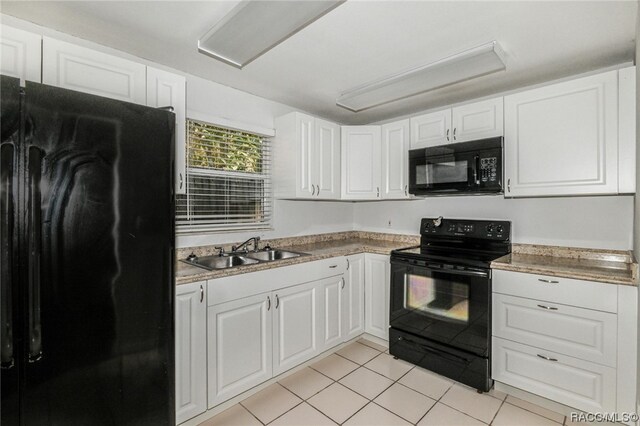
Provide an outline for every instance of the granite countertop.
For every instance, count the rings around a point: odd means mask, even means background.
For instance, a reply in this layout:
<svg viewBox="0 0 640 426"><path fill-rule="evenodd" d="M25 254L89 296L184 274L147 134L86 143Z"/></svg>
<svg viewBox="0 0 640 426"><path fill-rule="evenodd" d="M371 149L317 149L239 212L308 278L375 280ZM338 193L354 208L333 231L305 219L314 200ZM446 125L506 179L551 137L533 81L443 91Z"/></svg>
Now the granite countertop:
<svg viewBox="0 0 640 426"><path fill-rule="evenodd" d="M252 272L335 257L363 253L372 253L388 255L392 250L419 244L419 236L400 235L351 231L350 232L278 239L261 242L262 248L268 243L272 248L298 252L308 254L299 257L236 267L227 269L209 271L177 260L176 266L176 285ZM183 259L192 251L199 256L214 254L211 248L198 248L180 249L177 254L177 259Z"/></svg>
<svg viewBox="0 0 640 426"><path fill-rule="evenodd" d="M513 244L512 254L497 259L491 263L491 267L495 269L538 274L616 284L638 286L638 265L631 251L603 250L519 244Z"/></svg>

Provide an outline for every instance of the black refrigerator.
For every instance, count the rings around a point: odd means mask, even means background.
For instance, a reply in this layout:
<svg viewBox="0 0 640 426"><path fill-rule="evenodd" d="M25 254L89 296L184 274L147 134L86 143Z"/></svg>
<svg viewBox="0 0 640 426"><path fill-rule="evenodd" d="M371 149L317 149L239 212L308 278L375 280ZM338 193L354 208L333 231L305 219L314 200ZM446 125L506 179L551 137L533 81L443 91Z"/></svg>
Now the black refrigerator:
<svg viewBox="0 0 640 426"><path fill-rule="evenodd" d="M30 82L21 89L19 80L2 75L0 92L1 164L0 212L1 274L0 312L1 320L1 416L1 425L166 425L175 423L174 390L174 257L173 133L175 116L171 112Z"/></svg>

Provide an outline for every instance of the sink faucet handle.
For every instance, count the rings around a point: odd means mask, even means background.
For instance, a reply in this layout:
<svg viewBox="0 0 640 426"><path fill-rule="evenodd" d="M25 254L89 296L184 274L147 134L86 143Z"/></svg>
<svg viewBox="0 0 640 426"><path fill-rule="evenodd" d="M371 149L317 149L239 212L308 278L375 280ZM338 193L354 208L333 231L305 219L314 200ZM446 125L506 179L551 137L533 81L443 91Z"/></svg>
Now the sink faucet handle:
<svg viewBox="0 0 640 426"><path fill-rule="evenodd" d="M224 256L225 252L225 251L224 247L213 247L217 250L219 250L218 255L219 256Z"/></svg>

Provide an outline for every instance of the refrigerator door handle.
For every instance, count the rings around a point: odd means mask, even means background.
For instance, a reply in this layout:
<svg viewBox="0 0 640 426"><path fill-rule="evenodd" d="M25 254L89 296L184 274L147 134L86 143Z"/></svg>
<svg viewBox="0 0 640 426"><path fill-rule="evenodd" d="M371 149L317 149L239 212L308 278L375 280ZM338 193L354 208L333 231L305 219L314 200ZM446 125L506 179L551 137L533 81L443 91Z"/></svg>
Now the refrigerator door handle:
<svg viewBox="0 0 640 426"><path fill-rule="evenodd" d="M39 148L31 146L28 153L28 189L29 193L28 200L28 235L29 257L28 288L28 303L29 313L28 317L29 329L29 348L28 361L31 363L39 361L43 356L40 302L41 260L41 199L40 192L41 166L43 154Z"/></svg>
<svg viewBox="0 0 640 426"><path fill-rule="evenodd" d="M0 245L2 249L1 260L1 269L0 284L1 288L0 301L0 339L1 343L0 354L0 369L11 369L15 364L14 360L12 295L14 283L12 275L13 271L13 237L14 215L13 179L14 149L13 144L4 144L1 148L0 155L3 161L0 185Z"/></svg>

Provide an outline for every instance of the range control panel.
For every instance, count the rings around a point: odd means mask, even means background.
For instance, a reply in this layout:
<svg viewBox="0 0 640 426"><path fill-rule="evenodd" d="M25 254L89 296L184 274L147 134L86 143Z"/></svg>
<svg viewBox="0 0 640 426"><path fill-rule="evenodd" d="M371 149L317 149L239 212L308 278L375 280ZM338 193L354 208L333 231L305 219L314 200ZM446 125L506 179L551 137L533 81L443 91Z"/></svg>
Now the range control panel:
<svg viewBox="0 0 640 426"><path fill-rule="evenodd" d="M460 236L472 238L510 241L511 221L500 221L449 219L441 218L423 218L421 222L421 234L425 236Z"/></svg>

